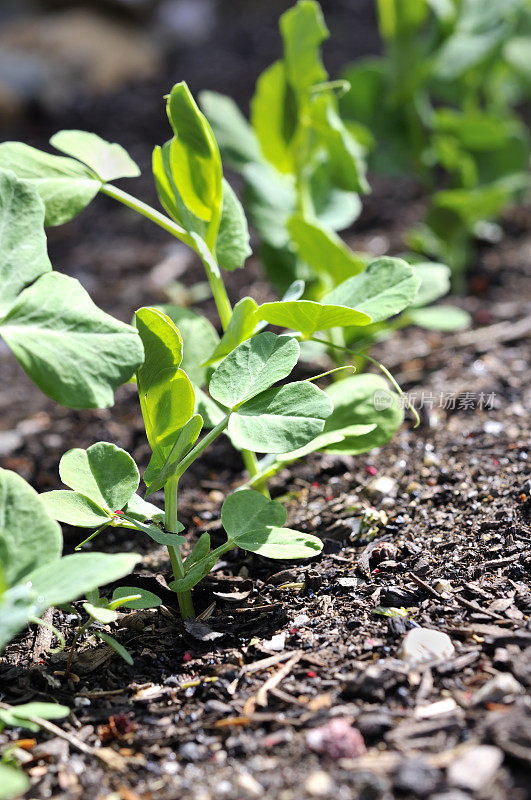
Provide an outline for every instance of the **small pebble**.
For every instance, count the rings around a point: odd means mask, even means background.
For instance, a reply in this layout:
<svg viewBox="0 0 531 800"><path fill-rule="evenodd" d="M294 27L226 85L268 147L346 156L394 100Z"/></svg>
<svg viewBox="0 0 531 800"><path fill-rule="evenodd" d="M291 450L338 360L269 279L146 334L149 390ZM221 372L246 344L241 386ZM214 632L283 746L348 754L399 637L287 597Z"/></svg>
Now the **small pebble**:
<svg viewBox="0 0 531 800"><path fill-rule="evenodd" d="M248 772L245 772L238 775L236 779L236 785L245 798L258 798L262 796L264 792L262 785Z"/></svg>
<svg viewBox="0 0 531 800"><path fill-rule="evenodd" d="M310 730L306 735L307 746L312 750L328 757L333 760L344 758L356 758L365 753L366 749L362 735L356 728L352 727L349 721L344 718L334 718L324 725Z"/></svg>
<svg viewBox="0 0 531 800"><path fill-rule="evenodd" d="M485 788L503 762L504 755L500 749L494 746L482 745L471 748L458 758L448 767L447 776L449 785L454 786L474 792Z"/></svg>
<svg viewBox="0 0 531 800"><path fill-rule="evenodd" d="M403 639L400 651L400 657L412 668L431 661L448 660L453 656L455 649L448 635L442 632L426 628L419 627L409 631Z"/></svg>
<svg viewBox="0 0 531 800"><path fill-rule="evenodd" d="M329 774L321 770L316 770L309 775L305 782L304 787L307 793L314 797L330 797L335 789L334 783Z"/></svg>
<svg viewBox="0 0 531 800"><path fill-rule="evenodd" d="M363 491L369 497L375 499L380 499L384 497L391 497L397 494L397 482L391 477L382 475L375 478L367 483Z"/></svg>

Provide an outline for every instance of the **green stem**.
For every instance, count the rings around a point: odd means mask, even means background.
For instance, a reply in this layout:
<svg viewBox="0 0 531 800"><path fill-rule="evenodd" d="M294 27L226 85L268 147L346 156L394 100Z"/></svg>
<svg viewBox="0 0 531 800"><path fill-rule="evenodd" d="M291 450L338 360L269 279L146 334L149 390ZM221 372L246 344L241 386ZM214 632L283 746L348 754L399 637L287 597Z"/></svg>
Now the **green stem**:
<svg viewBox="0 0 531 800"><path fill-rule="evenodd" d="M187 231L170 218L138 199L126 192L110 184L105 184L101 187L101 191L126 206L134 210L150 220L174 236L189 244L191 240Z"/></svg>
<svg viewBox="0 0 531 800"><path fill-rule="evenodd" d="M215 274L207 260L202 258L202 262L210 285L222 327L225 332L232 317L232 309L221 274Z"/></svg>
<svg viewBox="0 0 531 800"><path fill-rule="evenodd" d="M178 477L171 477L165 485L165 527L171 533L178 533ZM196 617L191 594L191 590L181 592L177 592L177 596L179 607L183 620ZM183 578L185 574L179 547L168 547L168 551L175 580Z"/></svg>
<svg viewBox="0 0 531 800"><path fill-rule="evenodd" d="M259 475L260 471L255 453L245 449L241 451L243 460L251 480ZM262 493L265 497L270 498L270 495L265 481L259 479L255 484L254 488Z"/></svg>
<svg viewBox="0 0 531 800"><path fill-rule="evenodd" d="M230 416L229 414L217 425L198 443L178 465L175 472L175 478L178 480L190 466L215 439L224 431L228 424Z"/></svg>

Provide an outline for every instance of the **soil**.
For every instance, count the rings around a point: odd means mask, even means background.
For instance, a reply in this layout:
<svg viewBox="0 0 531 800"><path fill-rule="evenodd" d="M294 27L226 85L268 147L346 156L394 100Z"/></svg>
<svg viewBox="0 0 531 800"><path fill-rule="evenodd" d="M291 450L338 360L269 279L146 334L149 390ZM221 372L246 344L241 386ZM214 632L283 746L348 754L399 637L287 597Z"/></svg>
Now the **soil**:
<svg viewBox="0 0 531 800"><path fill-rule="evenodd" d="M65 654L50 654L50 639L33 629L18 636L0 660L0 700L10 703L55 699L73 709L58 731L42 731L18 753L32 782L28 798L142 798L264 798L268 800L430 798L434 800L522 800L529 795L531 744L530 508L528 347L523 331L530 312L531 207L508 210L500 242L479 249L467 296L454 300L473 314L474 330L452 335L407 328L378 346L377 354L422 406L419 429L408 420L387 447L358 457L313 456L273 479L271 493L287 504L290 525L323 537L324 554L305 565L270 561L240 552L230 553L193 597L203 620L182 625L169 592L162 610L124 613L111 631L135 658L130 667L91 635L86 637L73 660L73 676L64 678ZM202 275L184 249L102 196L71 224L48 232L54 266L79 278L102 308L127 321L136 307L166 299L168 281L177 280L190 290ZM73 412L48 402L25 377L7 351L0 349L0 465L16 471L40 490L59 487L57 464L64 450L106 439L126 448L144 468L149 455L132 386L119 389L113 409ZM173 78L191 78L192 88L218 88L247 100L256 73L275 56L274 20L287 3L230 3L232 24L224 46L215 34L223 69L193 53L169 56L164 89ZM5 135L41 145L59 127L86 127L127 144L145 169L137 193L153 201L147 166L149 148L167 135L152 83L70 110L67 120L41 115ZM425 200L415 183L374 177L362 216L346 238L355 249L399 254L403 232L422 216ZM244 478L239 457L221 441L182 480L182 517L191 544L204 529L218 536L220 501ZM145 557L135 581L162 591L169 569L164 552L141 539L116 534L94 544L99 548L142 551ZM419 626L447 634L454 648L430 662L408 666L402 652L405 634ZM272 295L253 259L244 270L228 276L232 301L250 293L262 300ZM338 66L352 57L344 24L351 2L323 3L339 48L328 54ZM377 42L367 3L360 3L359 53ZM76 626L61 611L48 618L72 643ZM5 729L0 735L0 749L27 736L22 731ZM79 531L64 530L67 551L79 540ZM212 315L210 301L200 306Z"/></svg>

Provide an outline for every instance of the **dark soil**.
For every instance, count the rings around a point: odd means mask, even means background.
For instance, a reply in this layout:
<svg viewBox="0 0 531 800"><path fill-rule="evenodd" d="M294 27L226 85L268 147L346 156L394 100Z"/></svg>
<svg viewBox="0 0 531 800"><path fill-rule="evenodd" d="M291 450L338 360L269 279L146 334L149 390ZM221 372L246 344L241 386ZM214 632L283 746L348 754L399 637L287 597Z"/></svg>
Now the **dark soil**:
<svg viewBox="0 0 531 800"><path fill-rule="evenodd" d="M312 457L277 476L270 489L287 504L290 524L323 537L324 555L303 566L264 560L239 552L229 554L194 597L203 621L182 625L168 595L164 610L123 613L112 632L135 656L131 668L92 636L85 639L74 659L71 679L64 679L65 654L49 654L50 641L34 630L19 635L0 660L0 699L8 703L57 699L73 711L60 725L68 739L42 731L19 757L33 782L28 798L156 798L301 800L308 797L372 800L415 797L436 800L524 800L528 793L531 758L530 506L528 350L522 322L530 317L531 208L519 208L505 215L503 241L479 251L468 297L455 300L474 315L474 330L452 335L408 329L379 346L378 353L418 403L423 393L422 426L414 431L408 421L386 448L358 457ZM49 233L53 265L79 278L102 307L127 321L136 307L166 299L165 285L175 278L190 288L202 275L185 250L103 197L76 220ZM19 473L40 490L58 487L57 463L66 449L108 439L127 449L144 468L149 454L133 389L122 387L112 410L72 412L43 399L5 350L0 349L0 452L2 465ZM287 3L231 3L235 29L228 29L221 68L193 53L170 63L166 81L190 77L193 88L220 88L246 100L256 73L275 56L274 20ZM39 119L30 132L24 125L8 135L40 144L59 126L94 128L133 147L145 167L150 146L166 136L160 105L143 85L116 98L78 108L76 119ZM400 253L402 232L420 218L424 201L414 184L374 178L363 215L348 238L355 249ZM239 457L221 442L183 479L182 516L192 543L204 529L216 537L221 499L244 478ZM448 634L455 651L410 669L400 655L404 635L418 625ZM146 555L137 579L149 587L169 574L164 552L135 537L98 539L97 548L141 550ZM228 276L231 298L271 295L253 260L243 272ZM339 46L336 67L350 58L345 14L353 9L347 1L323 3ZM364 2L357 37L365 48L377 40ZM72 643L75 625L56 610L52 621ZM17 729L0 733L0 749L27 736ZM80 539L79 531L64 531L69 550ZM141 179L138 194L150 199L150 180ZM119 129L120 112L132 114L127 131Z"/></svg>

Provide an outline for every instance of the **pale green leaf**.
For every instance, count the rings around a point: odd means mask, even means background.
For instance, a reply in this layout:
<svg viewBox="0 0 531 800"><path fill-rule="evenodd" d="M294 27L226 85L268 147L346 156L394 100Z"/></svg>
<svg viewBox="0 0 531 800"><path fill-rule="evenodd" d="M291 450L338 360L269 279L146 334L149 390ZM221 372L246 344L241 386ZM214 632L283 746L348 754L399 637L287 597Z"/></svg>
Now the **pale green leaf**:
<svg viewBox="0 0 531 800"><path fill-rule="evenodd" d="M60 460L59 473L63 483L93 501L99 506L113 512L124 507L138 488L140 477L135 462L126 451L109 442L98 442L87 449L75 448L66 452Z"/></svg>
<svg viewBox="0 0 531 800"><path fill-rule="evenodd" d="M119 579L132 572L140 557L134 554L76 553L41 566L29 574L26 578L38 598L38 602L42 609L71 602L84 595L89 591Z"/></svg>
<svg viewBox="0 0 531 800"><path fill-rule="evenodd" d="M370 316L375 322L384 320L398 313L411 304L415 297L419 284L419 280L416 276L413 267L399 258L382 257L372 262L365 271L347 280L323 298L322 302L329 304L339 303L364 312Z"/></svg>
<svg viewBox="0 0 531 800"><path fill-rule="evenodd" d="M302 91L327 79L327 73L322 63L320 51L322 43L329 35L319 3L314 0L300 0L295 6L284 13L280 19L280 28L283 40L285 62L288 79L292 87L298 91Z"/></svg>
<svg viewBox="0 0 531 800"><path fill-rule="evenodd" d="M219 150L208 122L197 106L186 84L182 82L173 86L167 101L167 114L175 134L171 148L171 164L174 181L185 204L191 212L201 219L209 222L219 214L222 201L222 171Z"/></svg>
<svg viewBox="0 0 531 800"><path fill-rule="evenodd" d="M303 446L322 432L326 418L331 414L333 407L331 401L325 393L309 381L301 381L269 389L239 406L238 411L231 414L228 427L228 433L237 447L264 453L284 453Z"/></svg>
<svg viewBox="0 0 531 800"><path fill-rule="evenodd" d="M30 786L30 781L27 775L19 768L2 763L0 763L0 800L11 800L26 792Z"/></svg>
<svg viewBox="0 0 531 800"><path fill-rule="evenodd" d="M286 226L288 220L295 210L296 198L293 176L289 175L284 175L269 164L252 163L245 166L243 173L245 180L245 189L244 198L246 209L252 222L263 241L276 248L286 247L289 243L290 239Z"/></svg>
<svg viewBox="0 0 531 800"><path fill-rule="evenodd" d="M109 514L90 499L77 492L68 490L55 490L41 494L41 497L48 513L56 520L64 523L79 527L95 528L106 524L110 524L112 520Z"/></svg>
<svg viewBox="0 0 531 800"><path fill-rule="evenodd" d="M286 560L310 558L316 556L322 551L323 543L318 537L291 529L272 526L266 526L257 530L247 532L238 537L233 541L241 548L258 554L268 558Z"/></svg>
<svg viewBox="0 0 531 800"><path fill-rule="evenodd" d="M245 260L252 253L249 243L249 234L246 217L242 205L228 182L223 178L222 188L223 194L221 218L215 247L217 261L220 267L229 271L243 267Z"/></svg>
<svg viewBox="0 0 531 800"><path fill-rule="evenodd" d="M112 604L115 605L122 598L130 597L136 595L140 595L139 599L129 599L122 603L120 602L118 607L122 607L134 609L143 609L156 607L162 604L162 600L155 594L147 590L131 586L121 586L114 590L112 598Z"/></svg>
<svg viewBox="0 0 531 800"><path fill-rule="evenodd" d="M224 161L228 165L238 170L247 163L261 160L260 149L254 132L233 99L225 95L211 91L202 91L199 96L201 106L212 127Z"/></svg>
<svg viewBox="0 0 531 800"><path fill-rule="evenodd" d="M435 307L425 308L411 309L408 313L409 318L412 323L420 327L431 330L448 331L460 330L470 326L471 320L469 313L459 308L452 306L440 305Z"/></svg>
<svg viewBox="0 0 531 800"><path fill-rule="evenodd" d="M206 531L199 537L192 550L183 563L185 574L189 571L193 564L197 563L207 556L210 550L211 541L210 536Z"/></svg>
<svg viewBox="0 0 531 800"><path fill-rule="evenodd" d="M93 604L89 602L83 603L83 607L87 614L93 619L103 624L108 624L117 620L119 615L113 609L93 605Z"/></svg>
<svg viewBox="0 0 531 800"><path fill-rule="evenodd" d="M181 366L195 386L205 386L207 371L206 367L201 366L206 354L212 352L219 342L219 337L213 325L205 318L190 309L168 304L156 306L173 321L178 328L183 342L183 349Z"/></svg>
<svg viewBox="0 0 531 800"><path fill-rule="evenodd" d="M10 169L21 179L30 181L36 188L45 206L45 225L60 225L72 219L90 203L101 187L101 182L81 163L73 159L49 154L19 142L5 142L0 145L0 169Z"/></svg>
<svg viewBox="0 0 531 800"><path fill-rule="evenodd" d="M323 431L323 435L333 432L343 432L342 440L323 446L324 452L357 455L382 446L389 441L403 422L404 412L397 395L389 389L388 383L379 375L364 374L349 377L331 384L326 391L333 404L333 411L326 421ZM350 434L349 427L359 425L373 426L368 432L363 434L358 431Z"/></svg>
<svg viewBox="0 0 531 800"><path fill-rule="evenodd" d="M282 173L292 174L295 168L294 156L290 146L295 129L294 107L290 106L290 99L293 100L291 88L287 85L285 64L280 60L275 62L264 71L257 80L255 93L251 102L251 123L261 148L263 155L267 161Z"/></svg>
<svg viewBox="0 0 531 800"><path fill-rule="evenodd" d="M40 564L58 559L62 549L62 533L52 516L48 514L45 506L37 492L15 473L4 469L0 469L0 561L4 580L9 587L22 580L26 574Z"/></svg>
<svg viewBox="0 0 531 800"><path fill-rule="evenodd" d="M426 306L446 294L450 291L450 269L446 265L437 263L427 262L413 264L414 272L420 280L420 284L416 295L411 305L415 308Z"/></svg>
<svg viewBox="0 0 531 800"><path fill-rule="evenodd" d="M62 130L54 135L49 141L56 149L73 157L87 166L105 183L123 177L136 177L140 175L140 169L121 145L107 142L94 133L77 130Z"/></svg>
<svg viewBox="0 0 531 800"><path fill-rule="evenodd" d="M164 511L153 504L143 499L137 494L135 493L129 501L125 509L126 513L136 519L143 522L147 520L152 520L156 522L164 522Z"/></svg>
<svg viewBox="0 0 531 800"><path fill-rule="evenodd" d="M35 187L25 182L18 180L14 173L0 170L0 317L5 314L23 289L41 275L52 269L47 253L46 237L43 230L44 214L44 207Z"/></svg>
<svg viewBox="0 0 531 800"><path fill-rule="evenodd" d="M334 286L361 272L367 267L364 259L351 251L342 239L320 222L307 220L302 215L296 214L288 220L288 229L299 256L305 262L319 275L329 276Z"/></svg>
<svg viewBox="0 0 531 800"><path fill-rule="evenodd" d="M283 505L277 501L267 498L262 494L252 489L246 489L235 492L227 497L222 506L221 517L222 524L227 534L228 538L235 541L238 536L247 532L269 525L281 527L287 522L287 512Z"/></svg>
<svg viewBox="0 0 531 800"><path fill-rule="evenodd" d="M268 332L258 334L258 335L240 345L219 364L210 381L209 390L212 398L228 408L232 408L252 398L262 392L273 384L289 375L298 360L300 349L298 342L294 338L277 336Z"/></svg>
<svg viewBox="0 0 531 800"><path fill-rule="evenodd" d="M304 300L295 301L278 301L261 304L257 312L258 318L263 319L271 324L299 331L306 337L310 337L318 331L324 330L335 327L362 326L369 324L372 320L367 314L343 305L333 305Z"/></svg>
<svg viewBox="0 0 531 800"><path fill-rule="evenodd" d="M114 390L129 379L143 357L142 342L132 327L116 320L96 307L83 287L73 278L53 272L41 276L34 284L23 291L0 324L0 334L6 341L23 368L42 391L58 402L73 408L100 408L112 405Z"/></svg>
<svg viewBox="0 0 531 800"><path fill-rule="evenodd" d="M210 365L215 363L223 358L233 351L237 346L244 342L252 336L255 330L258 319L256 312L258 307L255 301L249 297L244 297L234 306L233 313L230 322L219 343L212 354L205 363L205 365Z"/></svg>

